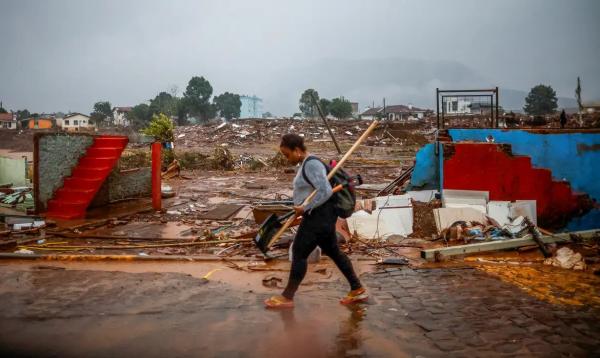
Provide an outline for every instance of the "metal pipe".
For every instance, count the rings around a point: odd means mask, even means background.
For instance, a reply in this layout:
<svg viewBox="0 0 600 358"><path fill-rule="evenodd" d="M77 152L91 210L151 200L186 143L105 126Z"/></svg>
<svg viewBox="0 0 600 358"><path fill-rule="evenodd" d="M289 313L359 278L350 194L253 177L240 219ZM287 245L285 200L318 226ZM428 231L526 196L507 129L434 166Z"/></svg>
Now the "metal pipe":
<svg viewBox="0 0 600 358"><path fill-rule="evenodd" d="M440 122L439 107L439 88L436 88L436 107L437 123L437 127L439 130L440 126Z"/></svg>
<svg viewBox="0 0 600 358"><path fill-rule="evenodd" d="M477 89L473 90L440 90L437 92L442 93L449 93L453 92L460 93L467 93L472 92L470 93L481 92L492 92L495 90L493 89Z"/></svg>
<svg viewBox="0 0 600 358"><path fill-rule="evenodd" d="M155 211L161 210L161 142L156 142L151 144L152 152L151 174L152 180L152 205Z"/></svg>
<svg viewBox="0 0 600 358"><path fill-rule="evenodd" d="M319 114L323 121L331 137L338 152L338 154L342 154L342 152L331 129L324 115L323 114L321 107L313 93L311 92L310 94L313 101L319 113Z"/></svg>
<svg viewBox="0 0 600 358"><path fill-rule="evenodd" d="M495 91L496 97L496 128L498 128L499 122L499 90L497 86Z"/></svg>

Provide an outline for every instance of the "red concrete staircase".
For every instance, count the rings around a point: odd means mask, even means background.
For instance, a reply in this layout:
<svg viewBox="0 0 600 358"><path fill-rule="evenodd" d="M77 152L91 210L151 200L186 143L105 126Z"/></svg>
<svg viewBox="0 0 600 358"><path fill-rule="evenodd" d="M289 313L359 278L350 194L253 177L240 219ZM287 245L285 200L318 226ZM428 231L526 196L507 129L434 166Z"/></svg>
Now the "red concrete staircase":
<svg viewBox="0 0 600 358"><path fill-rule="evenodd" d="M50 218L61 219L76 219L85 217L86 210L94 198L96 194L117 163L122 153L128 142L127 136L111 136L105 135L94 137L94 142L87 150L86 154L81 157L77 166L73 168L71 176L64 179L63 187L59 188L54 194L53 199L49 200L46 216Z"/></svg>

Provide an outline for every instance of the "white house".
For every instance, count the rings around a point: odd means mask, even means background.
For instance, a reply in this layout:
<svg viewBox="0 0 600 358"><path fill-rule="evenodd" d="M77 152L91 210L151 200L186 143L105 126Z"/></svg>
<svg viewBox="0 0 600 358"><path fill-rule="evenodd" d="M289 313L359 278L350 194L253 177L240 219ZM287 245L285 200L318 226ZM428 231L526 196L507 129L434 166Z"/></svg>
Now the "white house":
<svg viewBox="0 0 600 358"><path fill-rule="evenodd" d="M86 115L79 113L72 113L67 115L63 118L56 118L56 122L57 126L65 130L72 131L77 131L81 129L85 129L94 128L95 126L90 123L90 117Z"/></svg>
<svg viewBox="0 0 600 358"><path fill-rule="evenodd" d="M367 108L364 112L360 114L360 118L363 120L373 120L377 118L379 116L383 109L383 107L374 107L372 108Z"/></svg>
<svg viewBox="0 0 600 358"><path fill-rule="evenodd" d="M132 111L132 107L114 107L113 110L114 125L125 126L126 128L130 124L128 119L127 118L127 113L131 112Z"/></svg>
<svg viewBox="0 0 600 358"><path fill-rule="evenodd" d="M9 113L0 113L0 129L17 129L17 124L16 113L12 113L8 112Z"/></svg>
<svg viewBox="0 0 600 358"><path fill-rule="evenodd" d="M470 114L471 112L471 102L457 97L448 97L443 104L444 106L444 113L449 115Z"/></svg>
<svg viewBox="0 0 600 358"><path fill-rule="evenodd" d="M385 118L392 121L416 121L422 119L430 110L415 107L410 104L408 105L392 105L385 107L380 107L368 108L360 115L362 120L372 120L378 118Z"/></svg>

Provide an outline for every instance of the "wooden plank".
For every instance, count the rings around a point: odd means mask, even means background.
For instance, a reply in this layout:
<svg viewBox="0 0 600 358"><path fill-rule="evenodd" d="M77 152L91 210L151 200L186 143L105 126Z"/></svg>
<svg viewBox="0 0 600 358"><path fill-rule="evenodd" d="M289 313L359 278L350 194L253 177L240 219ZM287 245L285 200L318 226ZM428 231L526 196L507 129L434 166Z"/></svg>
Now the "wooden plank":
<svg viewBox="0 0 600 358"><path fill-rule="evenodd" d="M215 220L226 220L229 218L242 208L245 205L235 204L219 204L213 209L199 216L200 219Z"/></svg>
<svg viewBox="0 0 600 358"><path fill-rule="evenodd" d="M436 254L438 253L445 257L481 252L501 250L521 247L524 246L537 245L534 239L529 234L522 238L480 243L439 248L423 250L421 252L421 257L428 260L433 260ZM554 243L562 243L569 242L571 234L579 236L583 238L588 238L593 237L600 233L600 230L588 230L586 231L582 231L556 234L551 236L543 236L542 239L545 244Z"/></svg>

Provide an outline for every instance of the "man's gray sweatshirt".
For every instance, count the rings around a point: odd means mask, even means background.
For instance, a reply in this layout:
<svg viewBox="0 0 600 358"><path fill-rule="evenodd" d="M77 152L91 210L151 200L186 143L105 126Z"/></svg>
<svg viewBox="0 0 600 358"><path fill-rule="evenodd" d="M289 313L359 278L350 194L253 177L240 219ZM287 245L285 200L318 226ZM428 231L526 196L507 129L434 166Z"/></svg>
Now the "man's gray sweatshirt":
<svg viewBox="0 0 600 358"><path fill-rule="evenodd" d="M316 189L317 193L311 202L304 208L306 212L323 204L332 196L332 188L327 178L327 172L324 163L317 159L307 160L310 156L307 156L299 168L293 181L293 200L295 206L300 206L307 197ZM305 167L304 171L306 176L314 186L314 187L303 178L302 171L302 167Z"/></svg>

